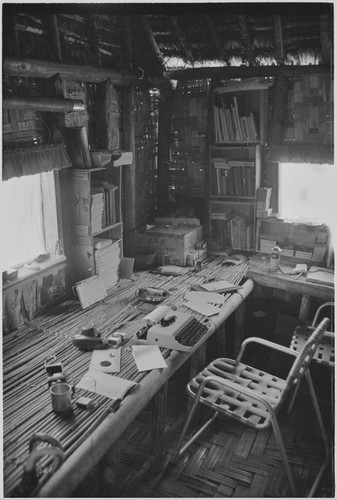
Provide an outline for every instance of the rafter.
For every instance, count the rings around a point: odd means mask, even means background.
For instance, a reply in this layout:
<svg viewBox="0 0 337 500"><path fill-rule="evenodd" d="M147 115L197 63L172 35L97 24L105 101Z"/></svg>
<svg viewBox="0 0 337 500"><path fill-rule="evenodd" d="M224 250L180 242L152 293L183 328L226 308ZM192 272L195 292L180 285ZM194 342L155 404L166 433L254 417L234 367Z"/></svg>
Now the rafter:
<svg viewBox="0 0 337 500"><path fill-rule="evenodd" d="M221 59L226 61L228 59L225 54L223 44L221 40L219 39L215 24L214 24L212 16L208 15L206 17L207 24L213 40L214 45L215 45L219 52L221 57Z"/></svg>
<svg viewBox="0 0 337 500"><path fill-rule="evenodd" d="M182 30L179 25L177 18L177 16L170 16L171 21L174 29L175 34L179 40L182 47L187 57L188 61L194 64L194 57L191 49Z"/></svg>
<svg viewBox="0 0 337 500"><path fill-rule="evenodd" d="M283 35L281 17L278 15L274 16L273 15L274 23L274 28L275 32L274 36L275 48L276 48L275 55L277 62L279 62L283 61L284 56L283 43Z"/></svg>
<svg viewBox="0 0 337 500"><path fill-rule="evenodd" d="M155 55L161 66L164 70L165 65L164 64L164 59L161 51L157 43L154 35L146 15L142 15L141 17L140 15L140 21L145 32L151 45Z"/></svg>
<svg viewBox="0 0 337 500"><path fill-rule="evenodd" d="M241 32L243 45L245 52L245 57L250 64L254 64L254 59L251 40L247 22L247 17L241 15L237 17L239 22Z"/></svg>

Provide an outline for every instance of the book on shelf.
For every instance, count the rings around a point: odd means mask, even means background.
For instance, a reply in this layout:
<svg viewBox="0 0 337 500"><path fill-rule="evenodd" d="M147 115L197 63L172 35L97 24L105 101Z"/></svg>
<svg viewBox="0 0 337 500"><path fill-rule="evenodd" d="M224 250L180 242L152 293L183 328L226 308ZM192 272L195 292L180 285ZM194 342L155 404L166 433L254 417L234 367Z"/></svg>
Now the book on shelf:
<svg viewBox="0 0 337 500"><path fill-rule="evenodd" d="M240 116L238 100L236 96L232 97L231 101L226 102L222 95L219 105L214 104L213 108L214 120L214 137L216 143L241 142L258 141L258 132L254 116L252 112Z"/></svg>

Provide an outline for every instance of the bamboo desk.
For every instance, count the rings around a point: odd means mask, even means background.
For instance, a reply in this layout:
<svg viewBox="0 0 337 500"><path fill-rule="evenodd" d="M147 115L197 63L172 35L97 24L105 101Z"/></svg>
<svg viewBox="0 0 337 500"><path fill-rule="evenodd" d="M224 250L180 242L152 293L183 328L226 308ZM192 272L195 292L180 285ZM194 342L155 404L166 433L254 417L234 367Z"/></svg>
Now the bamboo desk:
<svg viewBox="0 0 337 500"><path fill-rule="evenodd" d="M58 422L66 428L59 441L65 445L66 461L33 496L46 498L68 497L101 459L110 460L110 465L115 462L114 448L118 451L118 441L124 431L142 409L153 400L152 430L153 450L150 460L152 464L161 464L163 457L163 426L165 413L167 381L191 357L191 370L195 373L204 364L206 341L226 320L234 311L239 318L243 317L244 300L252 290L253 282L248 279L238 293L227 294L225 303L211 319L204 342L194 354L164 348L163 352L168 368L139 373L136 368L130 370L130 359L123 369L124 349L122 353L122 370L118 375L139 382L137 388L124 398L119 407L113 407L111 411L98 413L98 423L83 424L86 410L75 409L69 425L52 412L42 361L53 351L64 363L66 375L80 377L86 372L91 353L80 352L70 343L70 336L79 329L79 323L94 321L101 332L99 325L107 314L112 317L114 326L122 318L136 310L135 320L129 324L138 331L143 316L135 306L139 301L135 296L135 289L146 286L160 286L170 290L170 297L164 303L168 305L175 304L179 310L193 313L183 305L183 297L193 283L199 284L209 277L226 279L224 273L220 278L221 258L208 260L202 271L180 277L154 275L147 272L137 273L126 287L116 288L115 292L104 301L85 311L80 311L78 305L71 305L71 312L61 321L51 315L36 320L36 324L27 327L27 332L14 332L4 339L4 472L5 496L10 496L14 485L20 483L24 464L28 457L28 443L33 432L48 433L58 438ZM15 357L15 350L21 357L21 333L23 339L39 337L39 342L49 342L41 355L36 344L25 350L25 366L26 380L18 384L17 376L21 369L20 362L9 361ZM15 427L15 412L9 408L18 405L18 414L21 410L28 391L36 403L36 414L33 406L33 418L38 421L38 426L32 426L25 410ZM76 421L87 426L75 444L71 433L76 434ZM48 329L58 328L60 339L52 335L46 339ZM28 427L29 431L20 430L21 425ZM38 402L44 399L41 410ZM206 319L196 312L198 319ZM244 265L244 276L247 271L247 264ZM35 375L27 377L27 372Z"/></svg>
<svg viewBox="0 0 337 500"><path fill-rule="evenodd" d="M322 284L306 281L305 277L298 277L296 280L294 275L286 275L279 271L273 272L269 271L269 259L263 260L257 257L253 257L250 261L250 264L248 272L248 277L258 284L271 288L282 290L288 292L302 295L301 304L299 314L299 318L304 321L308 320L311 297L321 298L324 301L334 301L334 287Z"/></svg>

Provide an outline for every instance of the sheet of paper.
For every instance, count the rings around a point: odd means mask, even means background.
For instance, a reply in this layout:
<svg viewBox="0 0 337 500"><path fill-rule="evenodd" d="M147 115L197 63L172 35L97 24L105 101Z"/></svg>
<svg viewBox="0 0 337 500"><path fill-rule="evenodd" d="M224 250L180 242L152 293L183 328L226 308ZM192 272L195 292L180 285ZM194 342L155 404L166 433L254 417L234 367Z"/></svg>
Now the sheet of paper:
<svg viewBox="0 0 337 500"><path fill-rule="evenodd" d="M167 366L166 362L161 353L159 346L153 345L133 345L132 348L134 357L137 367L140 372L154 369L159 368L166 368Z"/></svg>
<svg viewBox="0 0 337 500"><path fill-rule="evenodd" d="M96 393L107 397L113 399L123 399L130 390L138 385L138 383L115 376L97 371L88 371L82 378L76 387Z"/></svg>
<svg viewBox="0 0 337 500"><path fill-rule="evenodd" d="M225 301L225 297L224 296L219 294L219 293L210 292L194 291L190 291L186 293L184 298L189 301L195 302L199 302L211 304L216 304L223 305Z"/></svg>
<svg viewBox="0 0 337 500"><path fill-rule="evenodd" d="M219 314L219 308L207 303L194 301L187 301L183 303L185 304L184 305L191 309L200 313L208 317L218 314Z"/></svg>
<svg viewBox="0 0 337 500"><path fill-rule="evenodd" d="M89 370L99 371L105 373L120 373L121 351L120 347L118 349L112 349L94 350L92 353L91 362L90 360Z"/></svg>
<svg viewBox="0 0 337 500"><path fill-rule="evenodd" d="M223 292L235 290L242 288L240 285L236 285L227 281L228 280L222 280L218 281L213 281L208 283L204 283L200 286L206 290L211 292Z"/></svg>

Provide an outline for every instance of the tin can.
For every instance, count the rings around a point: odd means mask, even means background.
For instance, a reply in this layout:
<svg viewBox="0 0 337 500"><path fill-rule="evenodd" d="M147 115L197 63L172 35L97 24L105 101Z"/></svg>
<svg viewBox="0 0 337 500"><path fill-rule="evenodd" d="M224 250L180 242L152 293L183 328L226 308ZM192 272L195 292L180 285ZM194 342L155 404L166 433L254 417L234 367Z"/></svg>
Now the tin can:
<svg viewBox="0 0 337 500"><path fill-rule="evenodd" d="M280 260L281 250L279 246L277 244L274 248L273 246L270 257L270 265L269 269L274 272L278 270L278 268Z"/></svg>

